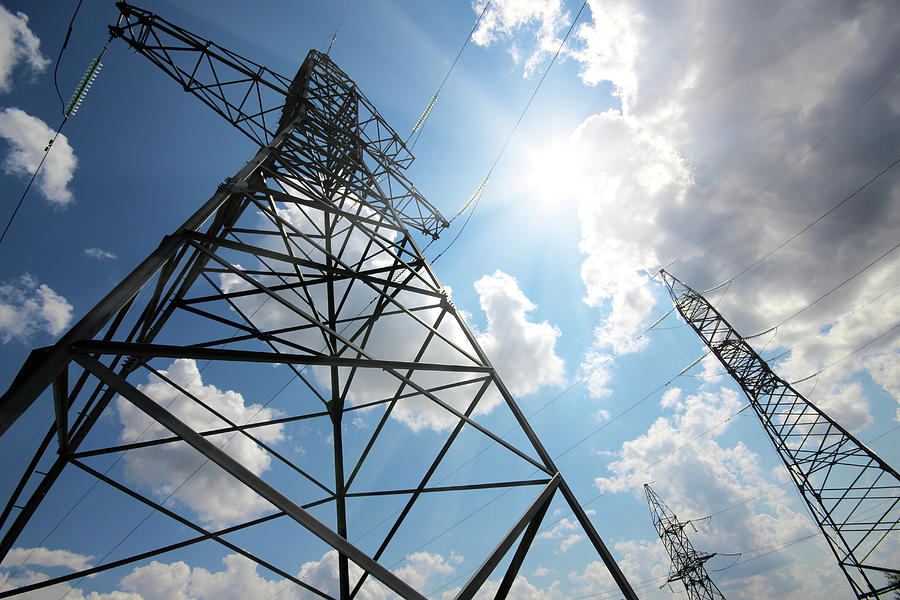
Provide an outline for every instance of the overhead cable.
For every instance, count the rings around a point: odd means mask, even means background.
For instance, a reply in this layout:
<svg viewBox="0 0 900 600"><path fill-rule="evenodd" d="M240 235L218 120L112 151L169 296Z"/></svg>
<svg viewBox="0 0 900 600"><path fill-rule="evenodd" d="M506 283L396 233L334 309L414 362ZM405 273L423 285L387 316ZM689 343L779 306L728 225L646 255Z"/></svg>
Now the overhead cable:
<svg viewBox="0 0 900 600"><path fill-rule="evenodd" d="M731 281L750 270L787 245L814 226L823 219L853 198L889 171L900 162L900 158L897 158L889 165L881 171L869 179L852 193L844 198L827 211L815 219L806 226L765 254L755 260L732 277Z"/></svg>
<svg viewBox="0 0 900 600"><path fill-rule="evenodd" d="M63 118L60 124L44 149L40 160L6 224L0 238L0 243L2 243L34 182L42 168L53 145L70 116L73 116L81 105L88 91L95 80L102 66L101 60L107 49L108 43L96 58L91 61L87 70L70 99L68 104L63 107Z"/></svg>
<svg viewBox="0 0 900 600"><path fill-rule="evenodd" d="M493 0L489 0L485 5L468 35L459 49L457 54L446 72L437 89L429 101L425 109L415 124L411 132L407 138L406 143L408 146L414 134L415 138L412 142L410 149L414 148L421 134L425 124L431 112L434 107L438 97L454 69L464 50L472 38Z"/></svg>
<svg viewBox="0 0 900 600"><path fill-rule="evenodd" d="M66 113L65 106L59 87L57 78L59 65L63 54L68 44L73 28L73 24L82 4L83 0L79 0L77 4L74 12L70 20L64 40L56 60L53 77L54 81L54 85L60 102L62 111L65 116Z"/></svg>
<svg viewBox="0 0 900 600"><path fill-rule="evenodd" d="M587 4L587 0L585 0L581 6L536 86L491 165L486 175L471 198L463 206L456 216L451 219L450 223L468 210L468 214L462 225L448 245L429 262L434 263L453 246L465 229L481 198L485 187L515 133L563 48L579 19Z"/></svg>
<svg viewBox="0 0 900 600"><path fill-rule="evenodd" d="M757 202L766 191L812 154L815 150L865 106L889 84L893 81L900 72L900 68L898 68L859 104L825 134L821 137L803 154L778 175L771 180L753 196L749 202L743 203L740 207L698 239L697 244L701 243L743 211ZM669 265L679 262L680 258L675 258Z"/></svg>
<svg viewBox="0 0 900 600"><path fill-rule="evenodd" d="M341 27L349 7L352 0L347 0L343 10L340 16L336 27L331 37L326 51L326 55L330 55L330 51L336 39L336 37Z"/></svg>

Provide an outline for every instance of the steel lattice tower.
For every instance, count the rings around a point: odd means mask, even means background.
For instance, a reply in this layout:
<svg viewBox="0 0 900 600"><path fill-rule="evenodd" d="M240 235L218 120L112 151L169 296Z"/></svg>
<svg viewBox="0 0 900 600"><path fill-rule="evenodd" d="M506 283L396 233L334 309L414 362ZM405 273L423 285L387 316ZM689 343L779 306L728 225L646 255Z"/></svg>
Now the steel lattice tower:
<svg viewBox="0 0 900 600"><path fill-rule="evenodd" d="M471 599L493 575L500 578L493 597L506 598L554 499L569 509L626 598L637 598L620 569L416 244L414 235L436 238L447 222L403 174L414 157L356 86L327 56L312 49L292 81L144 10L119 2L120 20L110 32L155 64L259 145L256 155L52 347L34 349L0 402L0 436L42 395L51 395L56 418L0 515L0 561L16 545L60 477L77 475L105 488L104 494L165 516L190 535L109 562L0 593L2 598L69 581L201 543L217 543L295 584L299 593L326 598L352 599L374 579L402 598L421 599L425 596L392 570L396 537L429 527L428 505L432 498L507 490L495 540L484 529L469 533L485 550L480 565L464 581L456 598ZM200 469L220 469L269 508L264 515L217 527L132 484L120 458L193 447ZM262 386L287 370L302 391L278 398L278 409L238 423L223 407L206 402L191 381L173 375L179 361L201 361L209 373ZM245 533L267 527L266 533L337 552L336 577L323 585L304 579L266 548L244 547ZM302 453L275 448L263 431L315 422L326 424L334 450L331 465L303 463ZM446 464L465 438L490 442L499 472L490 472L483 461L474 480L445 482L456 463ZM414 422L425 415L442 423L434 449L402 447L414 437L392 417ZM112 410L139 420L148 436L124 441L102 433L103 416ZM372 505L371 514L397 509L364 547L350 543L368 523L358 523ZM235 450L239 446L267 456L281 475L276 484ZM505 414L516 431L502 437L482 423L488 412ZM377 416L375 428L357 431L348 422L360 409ZM373 455L398 456L396 467L372 474ZM421 457L423 468L409 466Z"/></svg>
<svg viewBox="0 0 900 600"><path fill-rule="evenodd" d="M704 297L663 270L662 275L678 311L743 390L829 545L857 598L886 597L891 590L900 589L900 584L888 582L887 575L900 573L900 477L897 472L845 429L773 372L769 366Z"/></svg>
<svg viewBox="0 0 900 600"><path fill-rule="evenodd" d="M689 600L724 600L724 596L710 578L704 565L715 553L700 553L694 549L684 530L690 521L680 522L675 514L659 497L647 483L644 488L654 526L672 562L667 582L683 581Z"/></svg>

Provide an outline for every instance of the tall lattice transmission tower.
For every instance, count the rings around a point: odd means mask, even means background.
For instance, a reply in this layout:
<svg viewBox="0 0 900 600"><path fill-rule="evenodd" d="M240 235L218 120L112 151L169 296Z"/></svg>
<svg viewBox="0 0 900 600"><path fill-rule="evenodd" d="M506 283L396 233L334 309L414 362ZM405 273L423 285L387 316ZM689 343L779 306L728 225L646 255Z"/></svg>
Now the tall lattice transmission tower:
<svg viewBox="0 0 900 600"><path fill-rule="evenodd" d="M428 592L399 566L405 558L448 537L471 548L455 597L468 600L479 593L505 599L540 544L535 539L551 506L569 511L592 549L580 557L602 560L625 598L637 598L598 533L427 262L416 240L435 238L448 223L404 175L413 158L404 143L352 81L327 55L311 50L292 80L145 11L119 2L120 19L110 30L259 145L252 159L55 344L32 352L0 402L0 436L43 395L55 417L5 504L0 520L0 559L22 563L53 533L81 525L81 532L64 536L74 551L100 558L95 564L68 567L48 578L0 584L0 597L13 596L204 547L240 555L293 589L282 597L363 598L374 585L407 599L423 599ZM325 449L312 460L300 444L317 442ZM117 531L118 519L136 519L134 530ZM305 562L313 550L324 557L317 568ZM101 550L82 550L89 541Z"/></svg>
<svg viewBox="0 0 900 600"><path fill-rule="evenodd" d="M892 590L900 589L898 580L888 576L900 574L900 479L895 470L844 428L772 371L769 366L704 297L676 278L662 270L662 275L678 311L743 390L828 543L857 598L888 597Z"/></svg>
<svg viewBox="0 0 900 600"><path fill-rule="evenodd" d="M682 581L685 586L689 600L724 600L724 596L709 576L704 564L716 554L712 553L700 553L694 549L684 529L690 522L681 522L670 508L662 501L649 484L645 484L644 489L654 526L672 562L667 582Z"/></svg>

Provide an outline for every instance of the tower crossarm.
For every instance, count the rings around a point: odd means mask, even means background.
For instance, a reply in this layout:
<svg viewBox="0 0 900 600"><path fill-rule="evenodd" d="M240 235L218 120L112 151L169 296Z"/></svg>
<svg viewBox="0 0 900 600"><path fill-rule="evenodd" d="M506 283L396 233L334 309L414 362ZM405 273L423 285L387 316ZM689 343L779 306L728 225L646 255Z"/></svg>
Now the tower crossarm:
<svg viewBox="0 0 900 600"><path fill-rule="evenodd" d="M332 180L321 182L364 201L369 197L377 197L383 206L404 226L435 238L449 223L434 206L423 197L404 173L414 158L402 139L387 123L349 77L325 54L311 50L293 80L165 20L156 14L123 2L117 2L120 16L116 25L110 27L111 36L120 38L261 147L271 144L282 127L294 127L297 115L303 113L302 125L283 142L288 149L307 156L314 147L321 163L296 166L299 181L308 175L326 169L333 174Z"/></svg>
<svg viewBox="0 0 900 600"><path fill-rule="evenodd" d="M806 503L858 598L876 598L898 588L897 580L886 580L885 575L900 573L900 477L896 471L837 422L772 371L770 367L703 296L667 272L661 272L677 310L741 387Z"/></svg>
<svg viewBox="0 0 900 600"><path fill-rule="evenodd" d="M291 80L208 40L200 37L146 10L121 2L116 2L120 14L117 24L109 27L111 36L122 40L178 82L184 90L193 94L246 135L263 147L275 136Z"/></svg>

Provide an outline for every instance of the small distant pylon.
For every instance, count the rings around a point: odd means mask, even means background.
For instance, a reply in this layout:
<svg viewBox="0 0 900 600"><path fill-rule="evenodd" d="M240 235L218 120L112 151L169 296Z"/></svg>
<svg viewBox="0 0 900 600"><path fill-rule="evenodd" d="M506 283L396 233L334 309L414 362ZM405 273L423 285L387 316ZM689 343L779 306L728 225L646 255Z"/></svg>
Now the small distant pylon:
<svg viewBox="0 0 900 600"><path fill-rule="evenodd" d="M689 600L725 600L724 596L709 576L704 565L716 553L703 553L695 551L684 529L690 521L681 522L649 485L645 483L644 488L654 525L672 561L667 583L681 580L685 586Z"/></svg>
<svg viewBox="0 0 900 600"><path fill-rule="evenodd" d="M743 390L837 560L857 598L889 598L900 588L898 549L900 545L900 476L896 470L773 371L745 340L702 295L663 270L661 274L677 310Z"/></svg>

